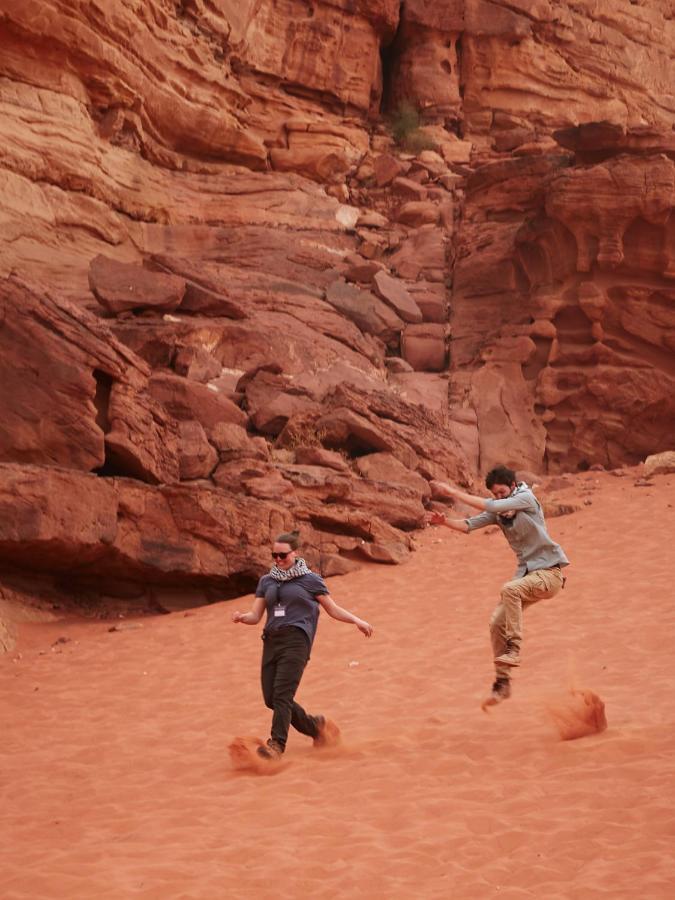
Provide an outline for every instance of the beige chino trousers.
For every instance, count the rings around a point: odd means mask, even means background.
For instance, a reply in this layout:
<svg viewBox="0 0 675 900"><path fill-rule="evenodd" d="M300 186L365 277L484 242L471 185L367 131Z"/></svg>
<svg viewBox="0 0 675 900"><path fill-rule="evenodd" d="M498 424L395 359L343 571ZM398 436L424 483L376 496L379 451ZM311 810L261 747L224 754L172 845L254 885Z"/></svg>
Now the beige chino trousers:
<svg viewBox="0 0 675 900"><path fill-rule="evenodd" d="M494 611L490 623L490 630L494 659L507 651L507 642L514 644L519 652L522 640L522 620L523 610L539 600L551 598L557 594L563 586L564 580L561 567L536 570L504 584L501 593L501 601ZM495 664L497 678L509 678L511 674L511 666Z"/></svg>

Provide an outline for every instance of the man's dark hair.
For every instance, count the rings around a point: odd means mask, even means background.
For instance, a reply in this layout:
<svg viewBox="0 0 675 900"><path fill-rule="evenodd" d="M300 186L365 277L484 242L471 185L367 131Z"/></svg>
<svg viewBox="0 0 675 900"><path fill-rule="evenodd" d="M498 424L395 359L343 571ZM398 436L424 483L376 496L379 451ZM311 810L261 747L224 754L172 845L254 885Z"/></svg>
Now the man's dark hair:
<svg viewBox="0 0 675 900"><path fill-rule="evenodd" d="M500 484L510 486L516 482L516 473L508 467L500 465L493 468L487 473L485 481L486 486L489 490L496 484Z"/></svg>

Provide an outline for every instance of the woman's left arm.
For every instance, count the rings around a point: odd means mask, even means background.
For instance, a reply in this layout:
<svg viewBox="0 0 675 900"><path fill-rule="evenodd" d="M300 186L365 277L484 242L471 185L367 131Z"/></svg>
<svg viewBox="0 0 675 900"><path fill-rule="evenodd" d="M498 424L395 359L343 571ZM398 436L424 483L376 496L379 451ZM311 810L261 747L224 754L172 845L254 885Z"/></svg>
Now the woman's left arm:
<svg viewBox="0 0 675 900"><path fill-rule="evenodd" d="M354 615L347 610L337 605L330 595L326 594L320 594L315 597L322 607L330 617L342 622L353 624L367 637L371 636L373 632L373 627L367 622Z"/></svg>

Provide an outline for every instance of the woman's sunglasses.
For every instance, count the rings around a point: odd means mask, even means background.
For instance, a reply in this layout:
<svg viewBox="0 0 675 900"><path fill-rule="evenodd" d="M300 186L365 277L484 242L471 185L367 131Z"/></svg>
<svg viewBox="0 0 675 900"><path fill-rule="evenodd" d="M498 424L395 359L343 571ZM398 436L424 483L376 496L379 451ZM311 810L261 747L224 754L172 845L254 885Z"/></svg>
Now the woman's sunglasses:
<svg viewBox="0 0 675 900"><path fill-rule="evenodd" d="M284 552L272 552L271 556L275 559L285 560L292 551L288 551Z"/></svg>

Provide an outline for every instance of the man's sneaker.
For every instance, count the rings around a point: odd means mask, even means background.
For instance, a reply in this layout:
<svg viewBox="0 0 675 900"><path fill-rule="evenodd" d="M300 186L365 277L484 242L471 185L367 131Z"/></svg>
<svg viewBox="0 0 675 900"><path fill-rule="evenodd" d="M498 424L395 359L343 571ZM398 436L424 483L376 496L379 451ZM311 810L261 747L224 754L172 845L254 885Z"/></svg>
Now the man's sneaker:
<svg viewBox="0 0 675 900"><path fill-rule="evenodd" d="M520 666L520 651L514 642L507 642L506 652L495 658L494 663L509 666Z"/></svg>
<svg viewBox="0 0 675 900"><path fill-rule="evenodd" d="M314 739L314 747L324 747L335 746L339 744L341 739L340 731L337 725L331 720L322 715L315 717L317 729L317 735Z"/></svg>
<svg viewBox="0 0 675 900"><path fill-rule="evenodd" d="M266 744L258 746L256 753L261 757L268 760L279 760L283 753L283 748L277 742L269 738Z"/></svg>
<svg viewBox="0 0 675 900"><path fill-rule="evenodd" d="M482 706L484 710L488 707L496 705L511 697L511 687L509 679L499 678L493 683L490 695L483 701Z"/></svg>

